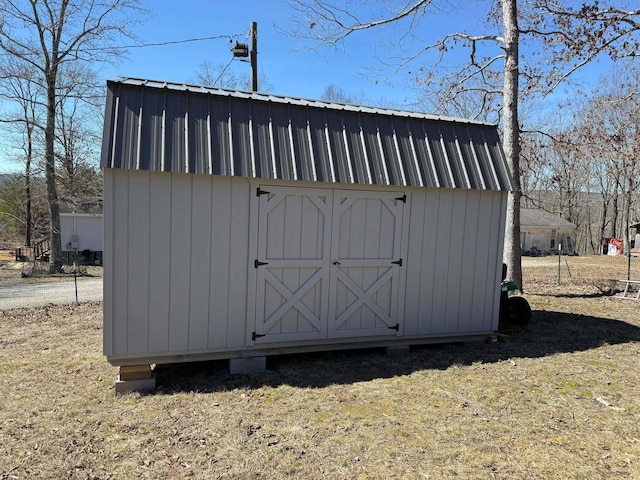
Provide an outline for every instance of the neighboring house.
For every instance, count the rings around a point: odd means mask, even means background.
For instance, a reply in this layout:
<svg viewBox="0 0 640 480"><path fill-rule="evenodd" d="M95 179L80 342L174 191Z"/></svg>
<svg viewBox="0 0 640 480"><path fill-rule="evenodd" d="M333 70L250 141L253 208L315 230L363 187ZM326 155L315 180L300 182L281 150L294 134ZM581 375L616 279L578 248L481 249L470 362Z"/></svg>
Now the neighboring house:
<svg viewBox="0 0 640 480"><path fill-rule="evenodd" d="M536 209L522 208L520 214L521 236L521 244L523 255L534 256L556 254L560 251L564 255L574 255L574 238L576 225L563 219L559 216L540 209Z"/></svg>
<svg viewBox="0 0 640 480"><path fill-rule="evenodd" d="M61 213L60 216L62 249L64 257L65 263L72 263L75 259L83 263L93 264L102 262L103 244L103 218L102 214L79 213Z"/></svg>
<svg viewBox="0 0 640 480"><path fill-rule="evenodd" d="M361 347L400 345L487 338L497 330L507 196L512 184L495 125L410 112L136 79L108 81L101 165L104 170L104 352L110 362L121 367L121 379L136 377L151 364L226 358L240 370L248 358L264 363L265 354Z"/></svg>

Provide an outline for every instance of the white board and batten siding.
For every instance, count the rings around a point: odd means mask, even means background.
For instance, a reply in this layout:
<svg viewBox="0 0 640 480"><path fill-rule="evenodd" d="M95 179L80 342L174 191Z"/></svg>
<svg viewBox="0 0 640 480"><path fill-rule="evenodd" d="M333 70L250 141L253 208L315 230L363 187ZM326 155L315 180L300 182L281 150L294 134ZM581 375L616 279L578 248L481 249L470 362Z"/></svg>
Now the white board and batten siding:
<svg viewBox="0 0 640 480"><path fill-rule="evenodd" d="M113 364L154 363L199 358L222 358L310 345L350 344L438 339L491 333L497 328L499 268L501 260L505 194L493 191L407 188L394 190L357 186L347 189L330 184L279 182L267 184L245 178L105 169L105 199L113 206L104 223L109 235L105 257L105 353ZM114 226L113 219L127 219L126 228Z"/></svg>
<svg viewBox="0 0 640 480"><path fill-rule="evenodd" d="M404 335L408 337L460 335L492 331L497 329L499 302L496 287L500 282L506 197L502 192L473 190L462 192L450 189L413 189L411 197L411 214L409 220L408 246L404 322Z"/></svg>
<svg viewBox="0 0 640 480"><path fill-rule="evenodd" d="M105 230L110 233L105 245L105 319L104 350L109 358L154 358L237 348L245 345L245 326L247 295L248 233L249 184L246 179L231 177L199 176L141 171L113 170L106 169L104 181L105 200L111 202L112 209L105 217ZM120 222L119 226L112 224L115 218Z"/></svg>

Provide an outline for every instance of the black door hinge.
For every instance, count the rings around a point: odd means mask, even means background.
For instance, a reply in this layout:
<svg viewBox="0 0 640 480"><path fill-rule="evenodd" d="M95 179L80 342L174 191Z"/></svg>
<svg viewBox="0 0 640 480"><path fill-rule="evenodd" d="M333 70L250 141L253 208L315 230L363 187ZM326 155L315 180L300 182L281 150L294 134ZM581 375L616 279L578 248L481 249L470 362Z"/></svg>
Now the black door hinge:
<svg viewBox="0 0 640 480"><path fill-rule="evenodd" d="M404 202L402 203L406 203L407 199L407 197L405 193L404 195L400 197L396 197L395 200L398 200Z"/></svg>
<svg viewBox="0 0 640 480"><path fill-rule="evenodd" d="M399 330L399 323L398 323L394 326L388 327L388 329L396 330L397 333Z"/></svg>
<svg viewBox="0 0 640 480"><path fill-rule="evenodd" d="M263 190L262 189L258 187L256 192L258 197L265 194L269 194L270 192Z"/></svg>
<svg viewBox="0 0 640 480"><path fill-rule="evenodd" d="M266 336L265 334L259 334L254 331L253 333L252 331L252 341L254 341L258 338Z"/></svg>
<svg viewBox="0 0 640 480"><path fill-rule="evenodd" d="M399 259L398 261L393 261L390 263L395 264L401 266L403 265L403 259Z"/></svg>
<svg viewBox="0 0 640 480"><path fill-rule="evenodd" d="M260 262L260 261L256 259L254 262L254 268L256 268L256 269L260 266L264 265L268 265L268 262Z"/></svg>

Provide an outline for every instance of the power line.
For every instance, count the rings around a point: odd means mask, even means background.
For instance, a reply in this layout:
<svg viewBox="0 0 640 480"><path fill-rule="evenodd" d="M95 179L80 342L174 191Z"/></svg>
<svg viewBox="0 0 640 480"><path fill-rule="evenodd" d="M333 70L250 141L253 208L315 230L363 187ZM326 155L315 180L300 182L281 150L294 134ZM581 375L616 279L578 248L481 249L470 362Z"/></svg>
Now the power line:
<svg viewBox="0 0 640 480"><path fill-rule="evenodd" d="M235 57L233 55L228 63L222 70L218 77L217 77L213 83L213 86L216 86L217 82L222 78L226 71L233 61Z"/></svg>
<svg viewBox="0 0 640 480"><path fill-rule="evenodd" d="M154 47L171 45L189 43L204 41L216 40L225 38L232 42L234 37L237 38L241 35L237 34L235 35L224 35L208 37L201 37L188 39L142 44L137 44L121 46L103 47L99 47L84 49L86 51L108 51L129 49L138 48Z"/></svg>
<svg viewBox="0 0 640 480"><path fill-rule="evenodd" d="M201 37L179 40L151 43L137 44L118 46L101 47L85 48L81 48L80 51L89 52L112 52L116 50L124 50L138 48L156 47L181 44L224 39L228 39L231 44L234 38L238 38L243 34L236 34L234 35L223 35L207 37ZM23 56L38 56L41 52L24 52ZM11 54L4 52L0 52L0 56L11 56Z"/></svg>

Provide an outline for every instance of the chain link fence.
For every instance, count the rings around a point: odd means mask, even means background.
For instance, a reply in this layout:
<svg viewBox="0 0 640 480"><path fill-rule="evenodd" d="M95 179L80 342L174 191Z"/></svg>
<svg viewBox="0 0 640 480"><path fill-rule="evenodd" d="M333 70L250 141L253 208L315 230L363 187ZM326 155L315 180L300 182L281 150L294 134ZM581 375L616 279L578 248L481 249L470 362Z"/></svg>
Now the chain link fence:
<svg viewBox="0 0 640 480"><path fill-rule="evenodd" d="M0 310L20 308L39 307L50 305L102 301L102 267L81 265L65 265L63 273L52 275L48 274L48 263L33 261L16 261L5 255L0 261Z"/></svg>

